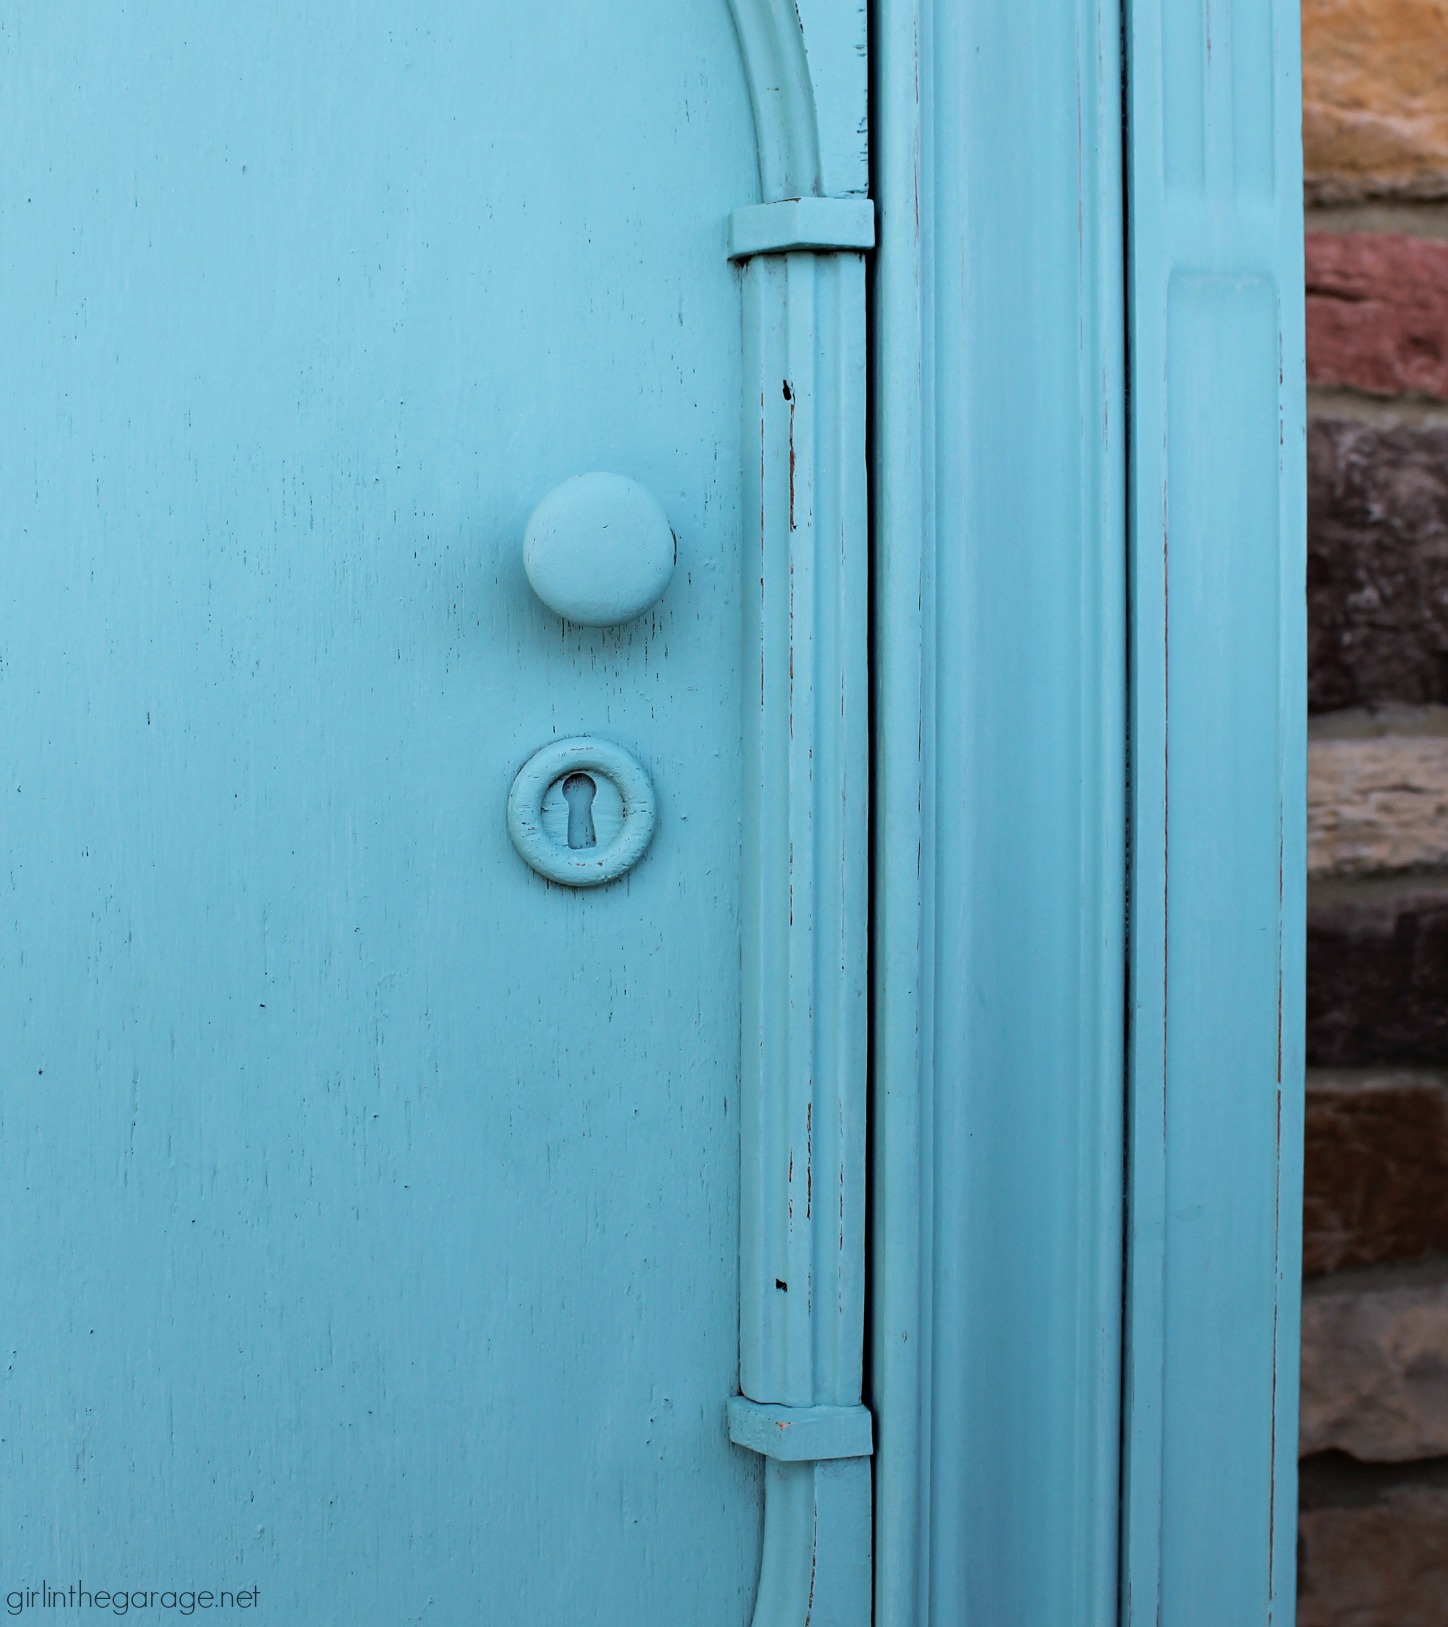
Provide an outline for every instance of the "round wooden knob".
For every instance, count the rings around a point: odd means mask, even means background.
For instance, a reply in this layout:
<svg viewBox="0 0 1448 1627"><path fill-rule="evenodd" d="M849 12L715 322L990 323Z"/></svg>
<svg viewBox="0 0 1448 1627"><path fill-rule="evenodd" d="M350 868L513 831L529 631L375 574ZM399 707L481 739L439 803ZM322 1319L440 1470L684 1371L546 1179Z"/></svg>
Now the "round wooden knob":
<svg viewBox="0 0 1448 1627"><path fill-rule="evenodd" d="M672 577L676 553L675 537L662 507L644 487L625 476L590 472L569 479L549 492L534 509L526 527L523 545L524 566L531 585L543 603L566 620L588 626L613 626L632 620L659 600Z"/></svg>

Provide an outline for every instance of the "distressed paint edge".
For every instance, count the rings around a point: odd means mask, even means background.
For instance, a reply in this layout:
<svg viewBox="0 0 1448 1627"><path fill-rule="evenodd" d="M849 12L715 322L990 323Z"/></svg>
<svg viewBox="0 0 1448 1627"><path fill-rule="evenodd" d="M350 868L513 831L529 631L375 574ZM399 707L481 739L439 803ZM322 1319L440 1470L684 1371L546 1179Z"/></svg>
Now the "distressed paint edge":
<svg viewBox="0 0 1448 1627"><path fill-rule="evenodd" d="M872 263L872 778L870 1251L871 1265L868 1396L876 1421L874 1552L874 1607L876 1627L925 1627L929 1612L930 1354L929 1267L931 1212L929 1121L931 947L928 901L932 884L929 765L924 745L931 707L929 649L934 630L927 490L932 475L925 430L928 391L925 170L928 160L921 80L927 0L876 0L871 9L872 192L877 209L877 248Z"/></svg>
<svg viewBox="0 0 1448 1627"><path fill-rule="evenodd" d="M1273 1455L1272 1627L1292 1627L1296 1617L1298 1473L1305 1125L1306 840L1307 818L1307 416L1305 306L1304 176L1301 29L1298 8L1279 0L1273 9L1277 148L1283 159L1280 182L1296 201L1293 226L1283 247L1282 286L1288 293L1278 307L1282 326L1281 469L1279 485L1282 533L1280 600L1284 622L1280 686L1282 773L1280 1008L1282 1012L1278 1086L1277 1317L1275 1331L1276 1392Z"/></svg>

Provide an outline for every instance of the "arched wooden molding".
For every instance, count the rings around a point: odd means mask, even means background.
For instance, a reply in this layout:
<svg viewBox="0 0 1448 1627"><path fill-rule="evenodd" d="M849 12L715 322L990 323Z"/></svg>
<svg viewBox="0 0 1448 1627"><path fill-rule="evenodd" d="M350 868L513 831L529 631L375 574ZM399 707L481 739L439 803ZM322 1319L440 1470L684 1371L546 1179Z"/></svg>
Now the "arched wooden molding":
<svg viewBox="0 0 1448 1627"><path fill-rule="evenodd" d="M861 0L730 0L754 112L762 200L805 196L863 196L868 188L867 8Z"/></svg>
<svg viewBox="0 0 1448 1627"><path fill-rule="evenodd" d="M866 358L864 255L875 237L867 180L864 6L855 0L731 0L755 113L763 203L740 207L729 223L729 255L743 266L745 513L756 517L756 551L746 547L742 978L740 1392L728 1406L731 1438L766 1457L765 1532L754 1627L868 1627L871 1611L871 1418L863 1403L868 852Z"/></svg>

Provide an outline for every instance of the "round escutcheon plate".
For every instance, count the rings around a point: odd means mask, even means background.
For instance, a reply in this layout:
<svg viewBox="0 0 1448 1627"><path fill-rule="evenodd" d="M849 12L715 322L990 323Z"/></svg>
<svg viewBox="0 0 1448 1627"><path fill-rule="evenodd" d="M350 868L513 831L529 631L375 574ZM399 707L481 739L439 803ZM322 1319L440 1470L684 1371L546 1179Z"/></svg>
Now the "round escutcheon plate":
<svg viewBox="0 0 1448 1627"><path fill-rule="evenodd" d="M549 881L577 888L599 887L626 874L646 852L655 829L656 806L652 780L638 760L621 746L593 737L579 737L550 743L530 757L516 775L508 800L508 825L513 844L524 861Z"/></svg>

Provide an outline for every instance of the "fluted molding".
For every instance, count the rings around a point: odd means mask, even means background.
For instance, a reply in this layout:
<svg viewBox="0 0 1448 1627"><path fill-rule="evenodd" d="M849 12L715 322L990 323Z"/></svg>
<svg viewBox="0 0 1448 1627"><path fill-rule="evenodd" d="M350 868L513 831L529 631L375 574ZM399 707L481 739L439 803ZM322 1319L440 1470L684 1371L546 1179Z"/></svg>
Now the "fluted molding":
<svg viewBox="0 0 1448 1627"><path fill-rule="evenodd" d="M740 1392L729 1409L732 1439L766 1458L764 1545L754 1627L804 1627L810 1620L868 1627L871 1608L870 1417L863 1404L868 808L866 357L864 253L873 241L873 214L865 192L863 7L843 0L732 0L756 121L762 203L740 207L730 224L729 254L743 265L745 503L753 537L746 543L742 961Z"/></svg>

